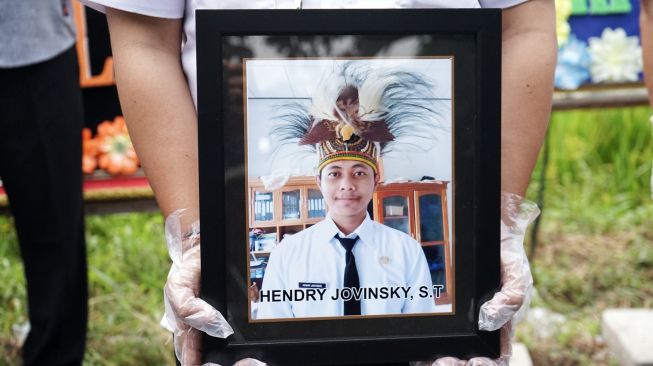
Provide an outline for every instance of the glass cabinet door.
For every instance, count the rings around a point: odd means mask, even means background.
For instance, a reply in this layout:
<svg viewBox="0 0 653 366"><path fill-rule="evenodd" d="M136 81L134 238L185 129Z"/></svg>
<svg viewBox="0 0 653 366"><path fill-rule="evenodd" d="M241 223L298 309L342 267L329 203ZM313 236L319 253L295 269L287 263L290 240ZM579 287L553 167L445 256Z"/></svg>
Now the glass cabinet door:
<svg viewBox="0 0 653 366"><path fill-rule="evenodd" d="M265 222L274 221L274 197L273 192L262 191L254 190L253 195L253 213L254 213L253 217L255 222Z"/></svg>
<svg viewBox="0 0 653 366"><path fill-rule="evenodd" d="M286 221L289 220L300 220L301 214L301 191L298 187L298 189L283 191L281 194L281 202L282 208L281 212L282 220Z"/></svg>
<svg viewBox="0 0 653 366"><path fill-rule="evenodd" d="M434 245L430 246L422 246L426 258L431 275L432 284L435 285L441 286L439 290L434 289L434 296L435 298L438 294L441 299L447 291L446 280L446 258L444 250L444 245Z"/></svg>
<svg viewBox="0 0 653 366"><path fill-rule="evenodd" d="M440 194L428 193L418 195L418 205L420 233L420 240L423 244L430 243L444 243L444 232L442 210L442 200Z"/></svg>
<svg viewBox="0 0 653 366"><path fill-rule="evenodd" d="M318 218L322 218L326 216L326 205L323 198L321 191L318 189L308 188L307 208L308 218L311 219Z"/></svg>
<svg viewBox="0 0 653 366"><path fill-rule="evenodd" d="M410 200L409 196L403 195L389 195L383 197L382 200L381 214L383 215L383 223L388 226L401 231L409 235L412 235L410 215Z"/></svg>

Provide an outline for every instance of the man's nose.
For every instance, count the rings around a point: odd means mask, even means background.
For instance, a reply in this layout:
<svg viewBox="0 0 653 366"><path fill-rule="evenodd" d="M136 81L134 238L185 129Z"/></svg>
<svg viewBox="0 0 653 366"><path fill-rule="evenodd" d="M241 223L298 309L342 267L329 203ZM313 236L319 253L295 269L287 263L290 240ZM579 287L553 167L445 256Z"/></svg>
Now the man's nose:
<svg viewBox="0 0 653 366"><path fill-rule="evenodd" d="M342 180L341 179L340 190L355 190L355 185L353 184L353 180L352 178L348 176L344 176Z"/></svg>

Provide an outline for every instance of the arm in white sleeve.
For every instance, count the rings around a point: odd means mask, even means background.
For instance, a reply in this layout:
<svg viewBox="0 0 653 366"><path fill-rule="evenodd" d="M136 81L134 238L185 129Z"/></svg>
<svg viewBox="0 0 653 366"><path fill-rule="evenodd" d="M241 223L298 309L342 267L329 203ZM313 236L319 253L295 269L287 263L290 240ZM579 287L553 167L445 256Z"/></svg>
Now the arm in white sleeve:
<svg viewBox="0 0 653 366"><path fill-rule="evenodd" d="M415 241L409 238L404 245L409 246L409 250L410 256L408 258L413 263L406 263L407 277L407 284L411 289L402 309L402 313L426 313L435 312L435 299L430 296L433 292L431 277L427 262L422 247ZM428 295L424 296L426 290Z"/></svg>
<svg viewBox="0 0 653 366"><path fill-rule="evenodd" d="M279 301L276 302L272 301L273 295L273 291L283 290L287 289L283 274L288 268L284 268L283 253L283 249L280 244L278 248L273 249L264 275L263 282L258 305L258 310L257 319L294 318L292 308L289 302Z"/></svg>

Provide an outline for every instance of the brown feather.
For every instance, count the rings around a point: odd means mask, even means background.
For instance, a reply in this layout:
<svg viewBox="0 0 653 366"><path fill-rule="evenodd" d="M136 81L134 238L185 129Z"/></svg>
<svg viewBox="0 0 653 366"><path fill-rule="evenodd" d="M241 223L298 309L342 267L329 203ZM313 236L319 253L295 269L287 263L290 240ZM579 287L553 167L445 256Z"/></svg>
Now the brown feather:
<svg viewBox="0 0 653 366"><path fill-rule="evenodd" d="M384 120L380 120L376 121L357 121L356 126L359 132L359 136L363 138L368 140L382 143L385 142L394 141L395 137L390 131L387 125Z"/></svg>
<svg viewBox="0 0 653 366"><path fill-rule="evenodd" d="M346 86L340 93L336 102L336 109L337 109L349 118L350 121L357 117L359 109L358 89L353 86ZM339 115L339 113L334 109L335 115Z"/></svg>
<svg viewBox="0 0 653 366"><path fill-rule="evenodd" d="M299 145L313 145L325 140L335 139L336 135L335 128L338 122L336 122L324 119L314 124L312 128L299 140Z"/></svg>

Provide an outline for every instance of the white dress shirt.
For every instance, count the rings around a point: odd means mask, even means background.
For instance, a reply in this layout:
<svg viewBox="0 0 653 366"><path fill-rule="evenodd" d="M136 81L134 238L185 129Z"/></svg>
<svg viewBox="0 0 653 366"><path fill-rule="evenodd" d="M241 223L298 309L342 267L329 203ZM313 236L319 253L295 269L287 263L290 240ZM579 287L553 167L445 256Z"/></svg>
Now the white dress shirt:
<svg viewBox="0 0 653 366"><path fill-rule="evenodd" d="M285 238L271 253L263 281L257 319L265 319L343 316L342 296L346 251L335 236L360 238L352 250L355 257L362 292L361 315L403 314L408 313L434 313L435 309L430 272L421 245L404 233L374 221L367 216L361 225L349 236L342 234L329 216L324 220L296 234ZM287 296L292 296L292 300L283 299L284 290ZM312 299L306 295L309 291L313 293Z"/></svg>

